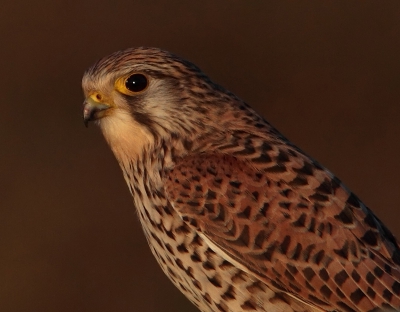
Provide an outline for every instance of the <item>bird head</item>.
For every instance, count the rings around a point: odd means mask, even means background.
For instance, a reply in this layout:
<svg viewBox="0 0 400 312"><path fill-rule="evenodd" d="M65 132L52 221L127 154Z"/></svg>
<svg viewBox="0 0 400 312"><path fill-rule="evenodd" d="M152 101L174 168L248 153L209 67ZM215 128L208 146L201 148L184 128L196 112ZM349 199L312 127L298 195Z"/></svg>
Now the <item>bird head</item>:
<svg viewBox="0 0 400 312"><path fill-rule="evenodd" d="M86 98L83 104L83 116L85 124L92 120L98 123L107 141L118 158L123 154L132 157L139 154L146 148L163 140L177 139L195 141L201 136L214 136L225 131L229 128L229 124L233 124L238 127L238 112L249 108L231 93L214 83L193 64L165 51L154 48L145 48L141 47L119 51L101 59L85 72L82 83L84 93Z"/></svg>

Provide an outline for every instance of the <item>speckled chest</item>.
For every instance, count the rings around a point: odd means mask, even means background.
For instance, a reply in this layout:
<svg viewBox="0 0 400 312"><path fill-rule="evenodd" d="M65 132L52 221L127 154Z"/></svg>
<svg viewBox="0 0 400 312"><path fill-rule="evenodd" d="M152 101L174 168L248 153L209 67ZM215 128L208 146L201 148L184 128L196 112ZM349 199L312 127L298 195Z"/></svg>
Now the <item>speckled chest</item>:
<svg viewBox="0 0 400 312"><path fill-rule="evenodd" d="M266 304L276 295L272 290L252 276L237 268L210 248L197 231L183 220L173 208L164 194L162 178L159 169L143 164L137 163L123 167L124 176L133 197L135 206L146 237L153 254L164 272L186 297L202 311L239 311L244 309L252 311L266 311Z"/></svg>

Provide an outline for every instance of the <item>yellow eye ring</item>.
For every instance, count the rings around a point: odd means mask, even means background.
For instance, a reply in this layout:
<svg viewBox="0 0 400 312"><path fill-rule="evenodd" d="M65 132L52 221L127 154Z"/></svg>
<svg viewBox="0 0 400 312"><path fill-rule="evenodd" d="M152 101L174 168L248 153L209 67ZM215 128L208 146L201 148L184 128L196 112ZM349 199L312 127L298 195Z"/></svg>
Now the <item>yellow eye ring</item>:
<svg viewBox="0 0 400 312"><path fill-rule="evenodd" d="M120 92L127 95L134 95L144 91L148 86L148 77L141 73L136 73L126 77L122 77L116 81L116 89Z"/></svg>

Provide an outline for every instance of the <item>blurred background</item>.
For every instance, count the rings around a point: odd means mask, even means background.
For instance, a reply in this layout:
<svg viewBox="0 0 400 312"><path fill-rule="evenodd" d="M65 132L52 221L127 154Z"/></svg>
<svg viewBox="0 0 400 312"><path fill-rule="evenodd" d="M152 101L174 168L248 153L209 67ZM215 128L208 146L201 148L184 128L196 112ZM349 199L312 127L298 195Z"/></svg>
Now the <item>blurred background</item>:
<svg viewBox="0 0 400 312"><path fill-rule="evenodd" d="M176 0L162 1L128 0L105 1L85 0L79 1L45 0L36 2L3 0L0 15L0 252L0 311L197 311L164 276L150 252L141 229L128 191L117 163L96 126L84 127L81 116L82 93L80 84L83 71L99 58L117 50L133 46L155 46L169 50L195 63L217 82L243 98L290 139L336 174L400 237L400 161L400 34L400 1L235 1L229 0L180 1Z"/></svg>

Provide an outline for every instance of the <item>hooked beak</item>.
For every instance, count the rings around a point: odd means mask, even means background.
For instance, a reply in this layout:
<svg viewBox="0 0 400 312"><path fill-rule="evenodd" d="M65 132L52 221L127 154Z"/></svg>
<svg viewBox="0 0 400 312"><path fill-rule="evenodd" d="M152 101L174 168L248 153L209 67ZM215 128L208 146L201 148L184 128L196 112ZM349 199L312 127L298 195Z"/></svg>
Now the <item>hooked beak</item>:
<svg viewBox="0 0 400 312"><path fill-rule="evenodd" d="M88 122L91 121L98 119L102 117L103 117L103 112L108 109L110 108L110 106L106 104L96 101L90 96L84 101L83 106L83 120L86 127L88 127Z"/></svg>

